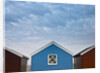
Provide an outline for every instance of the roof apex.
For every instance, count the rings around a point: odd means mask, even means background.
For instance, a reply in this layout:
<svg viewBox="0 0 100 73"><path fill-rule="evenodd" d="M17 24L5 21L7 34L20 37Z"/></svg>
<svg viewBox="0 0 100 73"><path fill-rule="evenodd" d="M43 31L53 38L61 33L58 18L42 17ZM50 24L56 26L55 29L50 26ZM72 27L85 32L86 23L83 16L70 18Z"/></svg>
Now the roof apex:
<svg viewBox="0 0 100 73"><path fill-rule="evenodd" d="M22 55L22 54L18 52L13 50L14 49L10 49L6 47L5 46L5 50L6 50L20 57L23 57L29 59L29 58L24 55Z"/></svg>
<svg viewBox="0 0 100 73"><path fill-rule="evenodd" d="M91 50L96 47L94 46L96 45L93 45L89 47L84 49L76 54L74 54L74 56L81 55L82 55Z"/></svg>
<svg viewBox="0 0 100 73"><path fill-rule="evenodd" d="M34 55L39 52L43 50L49 46L53 44L65 51L72 55L73 55L73 53L67 49L60 45L54 41L51 41L51 42L47 44L39 49L31 53L31 56Z"/></svg>

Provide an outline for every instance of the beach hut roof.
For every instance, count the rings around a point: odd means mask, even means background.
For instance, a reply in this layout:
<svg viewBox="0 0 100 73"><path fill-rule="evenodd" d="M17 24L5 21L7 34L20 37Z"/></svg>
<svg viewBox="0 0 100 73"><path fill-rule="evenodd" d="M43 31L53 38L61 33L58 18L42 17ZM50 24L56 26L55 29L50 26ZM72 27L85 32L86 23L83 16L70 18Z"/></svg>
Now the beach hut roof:
<svg viewBox="0 0 100 73"><path fill-rule="evenodd" d="M65 51L72 55L73 55L73 53L67 49L57 43L53 41L49 43L37 50L31 53L31 57L32 56L41 51L53 44Z"/></svg>
<svg viewBox="0 0 100 73"><path fill-rule="evenodd" d="M84 49L78 53L73 56L75 56L82 55L86 53L96 47L94 46L96 45L93 45L89 47Z"/></svg>
<svg viewBox="0 0 100 73"><path fill-rule="evenodd" d="M6 50L22 58L24 58L29 59L29 58L22 54L12 49L10 49L6 47L5 46L5 50Z"/></svg>

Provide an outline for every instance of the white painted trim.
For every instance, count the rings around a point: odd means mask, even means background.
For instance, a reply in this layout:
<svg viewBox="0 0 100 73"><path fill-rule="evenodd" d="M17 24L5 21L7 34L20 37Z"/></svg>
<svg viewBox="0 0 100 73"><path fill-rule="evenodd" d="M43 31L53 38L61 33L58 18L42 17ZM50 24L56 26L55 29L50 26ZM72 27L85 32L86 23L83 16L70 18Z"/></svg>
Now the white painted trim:
<svg viewBox="0 0 100 73"><path fill-rule="evenodd" d="M39 52L43 50L49 46L53 44L57 46L63 50L67 52L73 56L73 53L67 49L56 43L56 42L53 41L51 42L39 49L31 53L31 57L32 56Z"/></svg>
<svg viewBox="0 0 100 73"><path fill-rule="evenodd" d="M95 46L92 47L85 51L80 54L81 55L83 55L89 51L95 48Z"/></svg>
<svg viewBox="0 0 100 73"><path fill-rule="evenodd" d="M72 58L73 62L73 70L74 68L74 57Z"/></svg>
<svg viewBox="0 0 100 73"><path fill-rule="evenodd" d="M48 65L58 65L58 58L57 54L48 54ZM50 64L49 61L49 55L56 55L56 64Z"/></svg>
<svg viewBox="0 0 100 73"><path fill-rule="evenodd" d="M20 57L24 57L29 58L25 56L20 53L8 48L6 48L4 49Z"/></svg>

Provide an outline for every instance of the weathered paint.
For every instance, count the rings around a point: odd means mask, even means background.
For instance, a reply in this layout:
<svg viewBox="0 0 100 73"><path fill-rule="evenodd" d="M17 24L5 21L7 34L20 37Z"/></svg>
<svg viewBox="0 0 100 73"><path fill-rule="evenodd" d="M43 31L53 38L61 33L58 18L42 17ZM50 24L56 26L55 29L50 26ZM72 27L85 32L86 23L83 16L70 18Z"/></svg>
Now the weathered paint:
<svg viewBox="0 0 100 73"><path fill-rule="evenodd" d="M80 69L82 67L81 56L79 55L77 56L75 56L74 59L74 69Z"/></svg>
<svg viewBox="0 0 100 73"><path fill-rule="evenodd" d="M66 69L73 69L73 56L70 54L66 52L60 48L56 46L53 44L49 46L43 50L39 52L31 57L31 71L35 71L46 70L53 70ZM57 65L48 65L48 55L50 54L56 54L57 56Z"/></svg>
<svg viewBox="0 0 100 73"><path fill-rule="evenodd" d="M27 58L23 57L21 60L21 72L25 72L27 69Z"/></svg>

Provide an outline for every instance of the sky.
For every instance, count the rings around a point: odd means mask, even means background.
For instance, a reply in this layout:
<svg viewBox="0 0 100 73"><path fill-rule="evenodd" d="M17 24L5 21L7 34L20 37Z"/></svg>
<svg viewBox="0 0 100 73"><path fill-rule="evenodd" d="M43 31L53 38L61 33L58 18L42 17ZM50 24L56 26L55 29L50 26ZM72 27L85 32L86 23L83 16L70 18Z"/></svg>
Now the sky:
<svg viewBox="0 0 100 73"><path fill-rule="evenodd" d="M95 6L93 5L72 4L62 3L51 3L39 2L35 2L13 1L6 1L5 8L5 45L3 45L7 47L15 50L20 52L25 55L30 57L30 54L34 51L38 49L52 41L54 41L59 44L71 51L75 54L84 49L90 46L95 44Z"/></svg>

